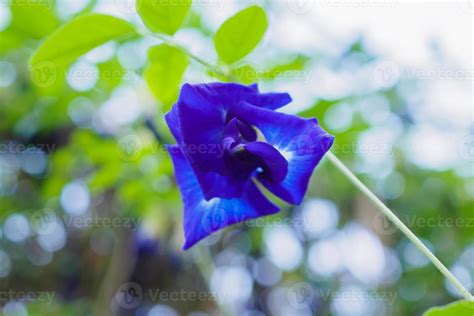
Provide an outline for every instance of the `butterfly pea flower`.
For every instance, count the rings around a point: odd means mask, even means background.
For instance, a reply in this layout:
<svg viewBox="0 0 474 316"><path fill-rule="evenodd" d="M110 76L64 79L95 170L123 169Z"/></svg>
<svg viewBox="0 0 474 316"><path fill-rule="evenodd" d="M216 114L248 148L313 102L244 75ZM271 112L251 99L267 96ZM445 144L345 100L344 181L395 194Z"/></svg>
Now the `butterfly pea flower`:
<svg viewBox="0 0 474 316"><path fill-rule="evenodd" d="M334 137L325 132L318 124L316 119L305 119L297 116L274 111L292 102L288 93L261 93L256 85L247 86L234 83L210 83L208 84L184 84L177 101L165 118L177 144L167 146L173 162L177 184L181 193L184 206L183 222L185 237L184 250L188 249L207 236L225 227L278 212L279 208L265 197L257 185L257 182L273 194L288 203L298 205L302 202L312 173L323 156L332 145Z"/></svg>

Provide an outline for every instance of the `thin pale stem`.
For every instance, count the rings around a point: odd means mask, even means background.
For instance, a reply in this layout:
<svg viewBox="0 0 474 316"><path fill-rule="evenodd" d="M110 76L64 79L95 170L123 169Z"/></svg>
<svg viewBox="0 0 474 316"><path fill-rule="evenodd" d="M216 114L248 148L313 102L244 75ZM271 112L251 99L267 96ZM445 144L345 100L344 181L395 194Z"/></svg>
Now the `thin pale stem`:
<svg viewBox="0 0 474 316"><path fill-rule="evenodd" d="M166 44L179 50L190 57L192 59L201 64L220 76L226 78L231 77L226 73L219 67L215 66L198 56L189 51L186 47L176 42L172 37L166 36L162 34L150 33L143 33L142 31L141 35L152 38L161 40Z"/></svg>
<svg viewBox="0 0 474 316"><path fill-rule="evenodd" d="M460 293L466 300L473 301L474 299L472 295L444 265L423 243L388 207L369 189L350 171L347 166L336 157L330 150L326 155L331 162L363 193L376 208L380 211L415 245L434 265Z"/></svg>

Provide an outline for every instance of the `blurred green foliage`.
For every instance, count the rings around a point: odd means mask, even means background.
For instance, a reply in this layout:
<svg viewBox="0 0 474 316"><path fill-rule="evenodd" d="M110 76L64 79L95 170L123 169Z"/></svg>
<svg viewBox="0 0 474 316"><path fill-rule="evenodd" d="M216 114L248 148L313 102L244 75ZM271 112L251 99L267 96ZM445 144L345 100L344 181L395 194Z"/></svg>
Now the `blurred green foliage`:
<svg viewBox="0 0 474 316"><path fill-rule="evenodd" d="M180 197L174 182L171 161L161 145L143 122L152 119L167 143L171 138L162 117L176 99L180 85L191 71L197 69L210 79L234 80L247 84L255 82L271 83L280 81L281 74L303 72L319 58L300 52L279 57L266 64L255 63L246 58L263 38L268 26L265 10L254 5L231 16L216 30L208 29L198 10L191 9L191 1L166 2L138 0L137 11L151 32L160 33L148 50L147 63L131 69L120 57L120 49L127 45L139 46L139 34L131 23L108 15L91 13L92 5L87 6L69 21L61 22L50 1L29 1L13 0L9 2L12 18L10 25L0 32L0 60L15 66L16 80L7 87L0 87L0 141L34 145L49 144L55 148L48 154L48 167L42 174L33 175L21 170L2 172L4 187L0 196L0 216L3 222L12 213L26 214L27 218L42 208L54 209L57 215L62 214L60 196L65 185L79 179L90 189L93 201L91 208L94 214L112 217L125 216L138 219L161 244L161 254L151 269L142 271L163 288L171 287L180 274L184 280L181 286L191 288L205 287L205 281L198 276L196 264L192 255L178 251L182 239ZM100 284L109 270L115 268L113 259L116 254L102 257L88 249L87 240L94 232L90 229L85 232L70 232L72 239L48 266L34 266L26 258L27 251L2 238L1 247L11 254L13 268L10 275L0 281L1 291L12 287L24 291L33 287L58 293L53 304L34 303L28 304L29 315L82 315L94 313L95 298L101 294ZM472 218L474 204L464 185L464 179L454 170L436 172L418 167L396 148L390 148L396 175L402 177L404 185L403 196L384 196L384 187L391 178L377 179L368 174L361 174L361 178L380 195L404 219L414 215L424 218L443 216L450 218ZM379 91L333 99L317 99L300 113L303 117L317 117L325 128L336 137L334 150L338 156L352 167L356 165L357 153L352 146L373 126L357 111L348 130L339 131L325 124L332 108L342 104L351 108L374 95L389 100L390 113L400 118L405 132L414 124L408 118L398 85ZM82 127L71 119L71 104L78 99L89 101L93 111L98 112L116 90L135 83L138 93L149 96L144 101L151 104L137 119L111 132L92 126ZM370 225L374 212L361 204L359 194L340 173L324 161L316 172L308 194L336 201L341 211L341 224L357 219ZM393 315L419 315L430 306L443 304L453 300L444 290L444 280L437 270L428 265L415 269L406 269L398 282L382 290L398 293L414 284L422 284L426 292L418 303L398 297L393 306ZM414 226L415 233L431 243L437 254L450 266L455 263L456 258L474 239L471 228L467 226L455 229L448 226ZM180 27L197 31L214 41L217 58L212 64L224 63L223 73L215 73L216 69L206 69L180 49L167 43ZM98 79L92 90L80 91L72 88L68 78L71 64L91 50L112 40L117 47L109 59L97 62ZM339 280L308 281L305 268L301 268L283 275L283 282L307 281L319 288L337 288ZM259 257L264 251L262 227L244 228L251 240L250 256ZM403 237L396 233L380 236L385 244L401 254ZM361 42L351 43L346 55L363 55L366 63L373 59ZM432 311L426 315L464 315L454 306L444 312ZM269 223L282 218L290 218L293 210L286 206L281 213L269 219ZM318 309L318 315L330 315L330 302L324 302ZM120 244L117 248L129 255L130 261L138 260L126 245ZM224 247L222 242L209 247L215 254ZM197 306L175 306L183 314ZM130 271L122 271L118 280L125 282ZM141 75L148 84L148 91L139 85ZM213 304L201 304L198 308L213 310ZM159 268L169 272L156 275L151 272ZM253 296L258 297L263 288L256 288ZM14 187L11 194L4 193Z"/></svg>

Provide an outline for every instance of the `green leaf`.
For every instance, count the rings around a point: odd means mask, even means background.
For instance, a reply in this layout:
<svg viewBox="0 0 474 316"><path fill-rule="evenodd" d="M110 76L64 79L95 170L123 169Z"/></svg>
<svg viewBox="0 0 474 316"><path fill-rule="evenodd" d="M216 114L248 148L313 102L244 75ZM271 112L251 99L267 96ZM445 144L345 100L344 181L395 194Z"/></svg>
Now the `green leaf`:
<svg viewBox="0 0 474 316"><path fill-rule="evenodd" d="M149 64L144 73L145 78L151 90L159 101L165 104L169 104L174 102L178 93L182 78L189 62L187 55L177 49L164 44L162 44L150 48L148 53L149 57Z"/></svg>
<svg viewBox="0 0 474 316"><path fill-rule="evenodd" d="M59 22L55 15L53 8L50 1L42 0L33 0L29 1L19 0L11 0L10 8L12 13L12 28L31 38L39 39L53 32L58 26Z"/></svg>
<svg viewBox="0 0 474 316"><path fill-rule="evenodd" d="M433 307L423 314L423 316L474 316L474 301L468 302L470 301L463 300L459 301L440 307Z"/></svg>
<svg viewBox="0 0 474 316"><path fill-rule="evenodd" d="M22 38L17 34L11 31L7 30L6 31L0 32L0 56L1 56L9 51L17 48L21 46L22 42Z"/></svg>
<svg viewBox="0 0 474 316"><path fill-rule="evenodd" d="M238 61L247 55L255 48L262 38L268 26L268 22L264 10L258 6L251 6L239 12L225 21L218 30L214 38L215 47L220 59L229 64Z"/></svg>
<svg viewBox="0 0 474 316"><path fill-rule="evenodd" d="M59 77L63 77L65 72L65 68L79 57L92 49L105 43L111 40L118 40L128 38L136 35L135 31L132 25L121 19L112 16L100 14L89 14L77 18L65 24L49 37L45 41L34 54L30 62L32 79L33 83L41 87L48 87L54 84Z"/></svg>
<svg viewBox="0 0 474 316"><path fill-rule="evenodd" d="M144 23L151 31L159 33L164 33L169 35L173 35L179 29L187 15L192 3L192 0L179 0L181 1L167 0L162 1L154 0L137 0L136 4L136 8Z"/></svg>
<svg viewBox="0 0 474 316"><path fill-rule="evenodd" d="M31 60L31 64L34 65L43 62L48 62L53 63L58 67L65 67L79 57L92 49L101 45L111 40L116 40L131 37L136 34L132 25L121 19L112 16L101 14L89 14L77 18L65 24L47 39L34 54Z"/></svg>

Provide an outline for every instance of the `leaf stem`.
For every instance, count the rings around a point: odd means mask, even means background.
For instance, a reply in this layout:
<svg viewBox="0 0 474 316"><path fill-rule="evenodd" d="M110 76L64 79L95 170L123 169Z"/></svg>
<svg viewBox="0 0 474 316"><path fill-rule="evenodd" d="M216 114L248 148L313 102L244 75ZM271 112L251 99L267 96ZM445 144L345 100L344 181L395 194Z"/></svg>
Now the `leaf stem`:
<svg viewBox="0 0 474 316"><path fill-rule="evenodd" d="M147 37L162 40L166 44L179 50L193 59L199 63L203 65L215 73L225 78L229 78L229 75L223 71L220 67L215 66L198 56L189 51L186 47L178 43L171 37L161 34L145 32L140 32L136 31L141 35Z"/></svg>
<svg viewBox="0 0 474 316"><path fill-rule="evenodd" d="M473 301L474 299L471 294L460 282L443 264L423 243L388 207L369 189L351 172L349 168L330 151L326 155L333 164L335 166L363 193L376 208L380 211L420 250L461 294L467 301Z"/></svg>

